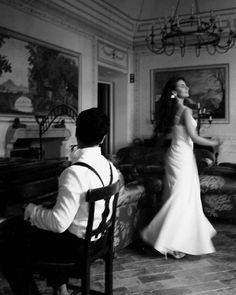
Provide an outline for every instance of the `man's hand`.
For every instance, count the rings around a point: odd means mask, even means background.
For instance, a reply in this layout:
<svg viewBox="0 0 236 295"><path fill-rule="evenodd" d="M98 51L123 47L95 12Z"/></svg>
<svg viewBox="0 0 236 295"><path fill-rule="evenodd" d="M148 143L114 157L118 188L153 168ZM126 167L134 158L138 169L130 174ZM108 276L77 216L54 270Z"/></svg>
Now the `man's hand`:
<svg viewBox="0 0 236 295"><path fill-rule="evenodd" d="M24 216L24 220L30 220L30 218L32 214L35 209L36 205L32 203L30 203L25 207Z"/></svg>

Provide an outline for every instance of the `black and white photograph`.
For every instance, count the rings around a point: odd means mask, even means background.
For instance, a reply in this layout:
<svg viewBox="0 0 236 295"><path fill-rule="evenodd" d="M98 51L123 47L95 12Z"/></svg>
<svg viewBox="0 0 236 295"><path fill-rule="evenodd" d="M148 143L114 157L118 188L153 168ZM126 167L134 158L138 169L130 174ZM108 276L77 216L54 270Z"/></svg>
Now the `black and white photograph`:
<svg viewBox="0 0 236 295"><path fill-rule="evenodd" d="M236 20L236 0L7 0L0 0L0 295L88 295L92 294L117 295L236 295Z"/></svg>

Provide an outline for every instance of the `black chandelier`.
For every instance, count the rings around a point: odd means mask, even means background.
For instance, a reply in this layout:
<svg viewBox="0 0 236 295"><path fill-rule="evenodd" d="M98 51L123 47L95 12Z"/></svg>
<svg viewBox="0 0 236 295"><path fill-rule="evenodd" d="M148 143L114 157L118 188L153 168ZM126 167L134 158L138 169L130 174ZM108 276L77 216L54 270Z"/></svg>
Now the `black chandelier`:
<svg viewBox="0 0 236 295"><path fill-rule="evenodd" d="M230 29L227 34L222 28L220 16L215 15L213 11L211 11L208 21L201 19L199 12L199 8L197 0L195 0L195 7L196 13L194 13L194 7L192 3L191 15L187 17L182 17L178 16L177 11L179 6L180 0L178 0L175 10L170 17L165 17L164 21L159 22L160 33L156 41L157 34L155 33L157 29L152 24L151 32L147 36L145 40L148 49L156 54L164 54L171 56L175 51L180 49L181 56L184 56L187 47L195 48L196 56L200 55L201 48L205 47L208 53L212 55L216 53L225 53L234 46L236 38L236 33L234 29Z"/></svg>

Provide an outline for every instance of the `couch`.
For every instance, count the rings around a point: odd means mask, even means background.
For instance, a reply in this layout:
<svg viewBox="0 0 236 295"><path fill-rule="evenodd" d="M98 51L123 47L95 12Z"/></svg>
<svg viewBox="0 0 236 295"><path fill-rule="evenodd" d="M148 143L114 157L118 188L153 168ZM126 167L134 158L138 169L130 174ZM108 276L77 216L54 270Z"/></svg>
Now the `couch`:
<svg viewBox="0 0 236 295"><path fill-rule="evenodd" d="M121 196L118 206L118 215L115 236L115 246L119 249L124 247L137 238L140 231L151 219L157 213L161 206L161 195L163 187L164 163L165 152L168 147L169 143L159 144L152 140L143 141L137 140L130 145L119 150L116 155L116 165L124 176L125 190ZM229 163L222 163L217 166L217 160L212 149L210 148L196 146L194 150L197 162L199 172L201 191L201 197L204 211L206 216L210 219L215 219L228 222L236 222L236 165Z"/></svg>
<svg viewBox="0 0 236 295"><path fill-rule="evenodd" d="M236 223L236 164L227 162L222 162L218 165L217 162L218 153L214 154L213 149L209 147L197 146L195 153L198 166L200 182L201 192L201 198L205 215L212 220L226 221L224 222Z"/></svg>
<svg viewBox="0 0 236 295"><path fill-rule="evenodd" d="M221 163L218 165L213 165L204 169L200 175L201 192L201 196L204 212L208 218L232 223L236 223L236 165L231 163Z"/></svg>
<svg viewBox="0 0 236 295"><path fill-rule="evenodd" d="M135 141L134 145L120 149L117 153L114 161L114 156L112 161L121 172L123 185L122 186L117 208L117 216L114 237L114 246L116 252L138 239L140 231L154 216L159 209L161 205L162 178L164 171L159 152L151 146L148 154L147 151L147 146Z"/></svg>
<svg viewBox="0 0 236 295"><path fill-rule="evenodd" d="M138 233L137 227L138 225L138 221L140 218L141 205L145 197L145 189L143 185L137 181L133 181L128 183L121 188L120 196L118 200L117 209L117 216L115 225L114 238L114 251L116 252L132 243L137 237Z"/></svg>

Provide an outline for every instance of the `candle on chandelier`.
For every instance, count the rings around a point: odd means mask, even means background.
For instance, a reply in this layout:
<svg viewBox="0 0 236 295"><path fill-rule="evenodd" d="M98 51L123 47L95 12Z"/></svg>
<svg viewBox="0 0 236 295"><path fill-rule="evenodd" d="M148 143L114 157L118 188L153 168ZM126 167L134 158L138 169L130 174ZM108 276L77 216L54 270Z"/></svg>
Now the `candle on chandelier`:
<svg viewBox="0 0 236 295"><path fill-rule="evenodd" d="M197 103L197 108L200 109L200 102Z"/></svg>
<svg viewBox="0 0 236 295"><path fill-rule="evenodd" d="M152 111L151 113L151 122L155 121L154 120L154 115Z"/></svg>
<svg viewBox="0 0 236 295"><path fill-rule="evenodd" d="M176 23L178 28L179 28L179 17L177 15L176 19Z"/></svg>
<svg viewBox="0 0 236 295"><path fill-rule="evenodd" d="M167 26L168 23L167 16L165 16L164 21L165 26Z"/></svg>
<svg viewBox="0 0 236 295"><path fill-rule="evenodd" d="M171 19L175 18L174 17L174 7L172 5L171 10Z"/></svg>
<svg viewBox="0 0 236 295"><path fill-rule="evenodd" d="M199 14L197 18L198 24L199 28L201 25L201 20Z"/></svg>
<svg viewBox="0 0 236 295"><path fill-rule="evenodd" d="M213 11L211 9L211 16L212 20L213 18L214 14L213 16Z"/></svg>
<svg viewBox="0 0 236 295"><path fill-rule="evenodd" d="M222 17L218 16L219 26L220 29L222 26L221 18Z"/></svg>
<svg viewBox="0 0 236 295"><path fill-rule="evenodd" d="M233 33L234 29L234 20L233 22L232 18L230 18L230 29Z"/></svg>

